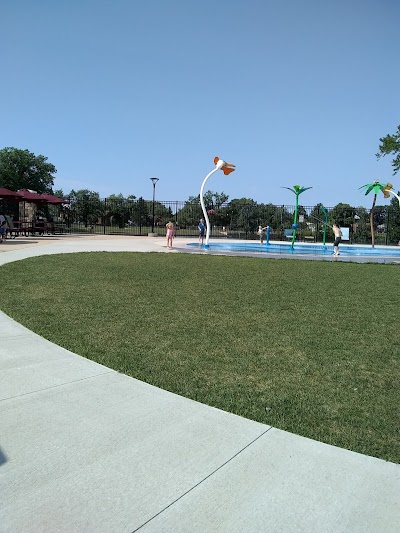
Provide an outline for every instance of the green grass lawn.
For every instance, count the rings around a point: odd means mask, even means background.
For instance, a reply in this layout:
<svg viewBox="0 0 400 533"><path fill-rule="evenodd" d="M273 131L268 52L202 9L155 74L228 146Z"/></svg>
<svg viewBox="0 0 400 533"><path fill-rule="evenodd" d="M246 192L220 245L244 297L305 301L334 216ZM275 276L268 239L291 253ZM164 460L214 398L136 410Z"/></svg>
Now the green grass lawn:
<svg viewBox="0 0 400 533"><path fill-rule="evenodd" d="M400 463L399 434L399 375L400 341L398 327L400 300L400 268L394 265L285 260L181 254L96 252L42 257L15 262L2 267L1 309L24 325L61 346L129 375L182 395L267 424L315 439Z"/></svg>

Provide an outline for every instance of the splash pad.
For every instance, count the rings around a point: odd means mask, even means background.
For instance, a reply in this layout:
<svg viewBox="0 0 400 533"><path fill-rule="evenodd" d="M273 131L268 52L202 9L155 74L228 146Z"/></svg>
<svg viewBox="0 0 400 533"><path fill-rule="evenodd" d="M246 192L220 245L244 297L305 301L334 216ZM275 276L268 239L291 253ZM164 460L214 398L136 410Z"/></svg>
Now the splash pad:
<svg viewBox="0 0 400 533"><path fill-rule="evenodd" d="M295 243L293 247L290 243L280 243L260 244L252 242L223 242L213 241L211 244L199 246L199 243L189 243L188 246L207 251L228 251L254 253L269 254L295 255L332 256L333 252L332 245L301 243ZM371 246L352 245L340 244L340 256L347 257L359 256L370 257L387 257L400 258L400 247L394 247L384 246L372 248Z"/></svg>

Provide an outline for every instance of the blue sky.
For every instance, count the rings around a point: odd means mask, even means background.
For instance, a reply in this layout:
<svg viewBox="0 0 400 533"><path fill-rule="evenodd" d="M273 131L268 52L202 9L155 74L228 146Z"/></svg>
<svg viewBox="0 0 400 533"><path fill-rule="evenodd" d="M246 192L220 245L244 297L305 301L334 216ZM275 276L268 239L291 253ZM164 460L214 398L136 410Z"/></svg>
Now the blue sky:
<svg viewBox="0 0 400 533"><path fill-rule="evenodd" d="M230 199L248 197L264 203L293 204L294 195L281 187L296 184L313 187L301 196L302 205L349 203L356 206L372 203L357 188L374 180L389 181L400 190L400 175L393 177L390 156L376 160L380 137L394 133L400 121L399 111L398 24L400 12L399 0L288 0L284 1L256 0L70 0L66 2L50 0L3 0L0 21L0 46L2 59L0 148L12 146L47 156L58 170L54 188L95 190L102 196L119 193L152 199L151 177L159 177L155 195L158 200L184 200L199 193L203 178L212 168L215 154L237 165L237 171L226 177L221 171L211 176L207 188L228 194Z"/></svg>

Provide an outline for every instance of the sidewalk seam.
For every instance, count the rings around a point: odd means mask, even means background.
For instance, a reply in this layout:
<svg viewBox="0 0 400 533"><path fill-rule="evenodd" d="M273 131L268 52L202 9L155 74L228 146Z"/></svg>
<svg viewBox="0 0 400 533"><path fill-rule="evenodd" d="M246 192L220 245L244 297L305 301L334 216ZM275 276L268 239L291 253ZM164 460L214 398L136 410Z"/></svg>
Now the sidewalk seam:
<svg viewBox="0 0 400 533"><path fill-rule="evenodd" d="M185 496L191 492L221 469L228 464L233 460L240 454L252 445L258 440L271 430L274 428L271 426L266 430L245 446L236 453L212 472L205 477L165 507L150 518L131 532L134 533L138 531L169 508L185 497Z"/></svg>
<svg viewBox="0 0 400 533"><path fill-rule="evenodd" d="M9 334L5 334L0 336L0 340L9 339L13 339L17 338L26 337L32 335L32 331L27 331L29 332L23 333Z"/></svg>
<svg viewBox="0 0 400 533"><path fill-rule="evenodd" d="M0 402L6 401L19 398L40 392L68 385L86 380L95 378L106 375L107 374L115 372L115 371L111 369L112 370L91 376L70 381L49 387L47 387L33 391L6 398L0 399Z"/></svg>

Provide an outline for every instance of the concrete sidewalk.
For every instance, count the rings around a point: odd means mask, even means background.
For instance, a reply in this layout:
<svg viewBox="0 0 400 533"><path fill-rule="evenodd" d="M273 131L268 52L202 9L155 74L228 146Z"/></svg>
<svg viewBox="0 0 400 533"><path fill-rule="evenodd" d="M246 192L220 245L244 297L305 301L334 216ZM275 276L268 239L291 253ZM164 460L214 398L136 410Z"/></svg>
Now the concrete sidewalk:
<svg viewBox="0 0 400 533"><path fill-rule="evenodd" d="M400 466L310 440L197 403L120 374L76 355L45 340L1 314L0 345L1 378L0 387L0 532L59 533L129 533L140 530L144 533L190 533L331 532L394 533L400 531ZM11 246L0 254L0 264L38 255L84 251L165 251L165 239L110 237L81 238L69 237Z"/></svg>

